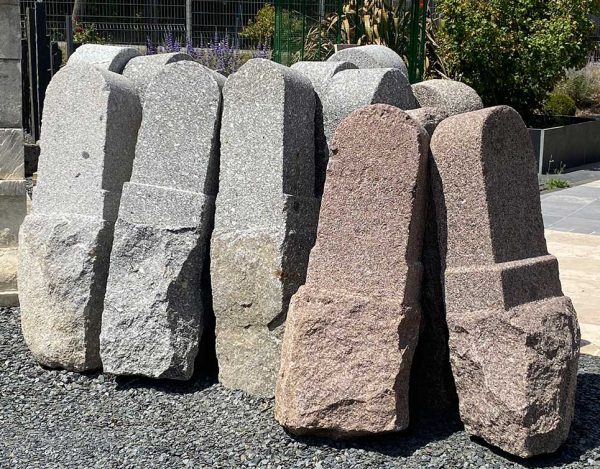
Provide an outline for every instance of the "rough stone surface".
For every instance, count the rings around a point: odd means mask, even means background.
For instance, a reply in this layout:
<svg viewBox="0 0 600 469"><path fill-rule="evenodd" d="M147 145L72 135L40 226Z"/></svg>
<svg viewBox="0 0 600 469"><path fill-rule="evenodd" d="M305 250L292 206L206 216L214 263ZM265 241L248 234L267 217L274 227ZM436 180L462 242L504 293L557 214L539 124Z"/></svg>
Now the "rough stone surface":
<svg viewBox="0 0 600 469"><path fill-rule="evenodd" d="M20 5L17 0L1 0L0 5L0 306L18 306L17 281L17 242L19 229L27 210L27 198L25 188L22 122L21 57L21 38Z"/></svg>
<svg viewBox="0 0 600 469"><path fill-rule="evenodd" d="M69 57L68 64L82 63L87 63L106 70L120 74L123 73L124 69L129 61L135 57L140 56L140 52L137 48L125 46L119 46L95 44L84 44L77 48L75 52Z"/></svg>
<svg viewBox="0 0 600 469"><path fill-rule="evenodd" d="M145 93L147 88L159 73L163 70L166 65L180 61L191 61L192 57L185 53L160 53L162 54L145 55L134 57L128 61L123 70L122 75L131 80L134 85L142 103L144 102Z"/></svg>
<svg viewBox="0 0 600 469"><path fill-rule="evenodd" d="M329 150L325 133L323 114L323 104L322 102L327 84L335 74L344 70L357 69L356 65L346 62L297 62L291 66L292 69L301 73L311 81L316 93L315 132L315 194L318 198L322 196L325 179L326 170L329 157Z"/></svg>
<svg viewBox="0 0 600 469"><path fill-rule="evenodd" d="M143 118L138 139L131 181L125 184L115 232L102 324L100 349L104 370L112 374L143 375L155 378L189 379L192 375L203 326L201 287L202 270L214 214L214 198L218 185L219 133L221 93L213 74L196 62L180 61L163 66L146 90Z"/></svg>
<svg viewBox="0 0 600 469"><path fill-rule="evenodd" d="M362 107L372 104L388 104L404 110L419 108L405 73L397 69L380 69L345 70L338 73L329 80L322 98L325 135L329 142L338 124L353 111Z"/></svg>
<svg viewBox="0 0 600 469"><path fill-rule="evenodd" d="M22 76L21 67L21 63L19 59L4 59L0 57L0 95L2 98L0 109L0 128L20 128L22 125L22 99L21 82Z"/></svg>
<svg viewBox="0 0 600 469"><path fill-rule="evenodd" d="M314 194L314 135L315 93L310 81L298 72L264 59L249 60L236 74L229 77L223 90L224 98L221 140L220 186L216 205L215 228L211 242L211 270L213 303L216 320L217 350L220 380L225 386L241 389L260 396L273 396L279 361L281 339L290 298L305 280L309 252L314 243L319 206Z"/></svg>
<svg viewBox="0 0 600 469"><path fill-rule="evenodd" d="M437 108L429 107L415 109L409 110L408 109L407 114L422 125L431 137L439 124L448 117L445 111Z"/></svg>
<svg viewBox="0 0 600 469"><path fill-rule="evenodd" d="M479 110L483 108L482 100L474 89L463 83L451 80L439 79L428 80L412 85L414 94L419 104L422 108L433 107L444 113L448 116Z"/></svg>
<svg viewBox="0 0 600 469"><path fill-rule="evenodd" d="M459 115L444 120L435 131L431 145L435 168L434 179L439 244L444 275L444 296L449 333L450 358L459 399L460 414L467 431L512 454L524 457L555 452L567 437L572 419L580 338L576 316L570 300L562 295L556 259L547 253L542 220L534 156L528 132L520 116L511 108L502 106Z"/></svg>
<svg viewBox="0 0 600 469"><path fill-rule="evenodd" d="M316 244L311 253L306 283L292 298L284 338L281 365L277 384L275 418L294 434L321 434L337 438L403 430L409 423L408 397L411 362L418 338L420 315L421 252L426 202L425 183L429 140L424 128L400 110L388 105L374 105L355 111L337 128L332 144L332 159L329 164L320 217Z"/></svg>
<svg viewBox="0 0 600 469"><path fill-rule="evenodd" d="M26 185L24 180L0 180L0 306L11 306L18 305L17 282L17 254L18 236L21 225L27 213L27 204Z"/></svg>
<svg viewBox="0 0 600 469"><path fill-rule="evenodd" d="M404 75L408 78L408 70L403 60L398 54L388 47L379 45L364 45L366 46L353 47L340 50L327 59L328 61L349 62L354 64L361 69L386 68L393 68L401 70Z"/></svg>
<svg viewBox="0 0 600 469"><path fill-rule="evenodd" d="M0 309L0 456L4 466L19 469L54 467L73 469L98 467L102 468L141 467L155 469L190 467L223 469L242 468L392 469L454 468L477 469L520 469L535 467L551 469L591 469L600 464L600 427L596 424L600 411L600 358L582 354L579 370L575 414L569 438L557 453L526 464L467 436L456 415L411 416L411 425L406 431L377 437L342 441L290 435L273 418L273 400L256 398L240 391L231 390L197 373L189 382L120 377L91 373L82 374L42 368L35 363L23 342L19 329L19 309Z"/></svg>
<svg viewBox="0 0 600 469"><path fill-rule="evenodd" d="M102 310L113 231L123 183L130 177L138 129L141 118L141 108L137 94L128 80L114 73L86 64L71 64L55 75L46 92L41 139L40 175L33 198L33 213L27 216L20 232L19 255L19 284L22 313L22 329L26 341L36 359L44 365L81 371L100 367L99 340Z"/></svg>
<svg viewBox="0 0 600 469"><path fill-rule="evenodd" d="M23 180L25 176L24 171L24 156L23 133L21 129L0 129L0 180Z"/></svg>

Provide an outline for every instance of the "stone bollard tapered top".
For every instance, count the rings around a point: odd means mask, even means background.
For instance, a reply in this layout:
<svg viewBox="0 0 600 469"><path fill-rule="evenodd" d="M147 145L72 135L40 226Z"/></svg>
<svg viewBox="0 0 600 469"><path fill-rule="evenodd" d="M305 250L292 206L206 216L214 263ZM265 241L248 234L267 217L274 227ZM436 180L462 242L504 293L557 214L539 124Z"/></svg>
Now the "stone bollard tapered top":
<svg viewBox="0 0 600 469"><path fill-rule="evenodd" d="M545 242L535 159L528 130L516 111L505 105L453 116L443 121L435 130L431 143L433 185L438 227L438 239L444 278L443 289L449 335L450 358L459 401L460 414L466 431L512 454L527 457L556 451L567 437L573 415L580 338L576 315L570 300L562 294L557 259L548 254Z"/></svg>
<svg viewBox="0 0 600 469"><path fill-rule="evenodd" d="M125 184L115 232L102 324L101 354L105 372L121 375L141 375L156 378L189 379L193 372L203 325L202 295L207 295L201 282L207 248L214 217L214 198L218 186L219 130L221 103L221 91L212 71L193 61L179 61L163 66L146 90L143 117L139 135L131 181Z"/></svg>
<svg viewBox="0 0 600 469"><path fill-rule="evenodd" d="M437 108L448 116L479 110L483 108L482 100L474 89L467 85L458 81L443 79L428 80L412 85L414 94L421 107L430 107Z"/></svg>
<svg viewBox="0 0 600 469"><path fill-rule="evenodd" d="M372 104L388 104L404 110L419 108L406 75L402 71L392 68L376 68L374 69L344 70L336 74L327 84L322 98L325 135L329 142L338 124L353 111L362 107Z"/></svg>
<svg viewBox="0 0 600 469"><path fill-rule="evenodd" d="M140 51L134 47L124 46L119 46L96 44L84 44L77 48L68 60L68 64L85 63L91 64L97 67L113 72L121 74L127 64L131 59L141 55Z"/></svg>
<svg viewBox="0 0 600 469"><path fill-rule="evenodd" d="M361 69L378 68L394 68L400 70L408 78L408 70L401 56L387 46L371 44L362 46L346 48L335 53L326 60L330 62L334 61L339 62L348 62L352 63Z"/></svg>
<svg viewBox="0 0 600 469"><path fill-rule="evenodd" d="M309 252L314 243L319 203L314 196L315 180L314 141L315 92L309 80L301 74L289 68L264 59L249 60L237 73L229 77L223 90L224 98L221 135L220 185L216 204L215 227L211 243L211 275L220 381L226 386L241 389L256 395L273 397L279 361L280 345L290 297L305 280Z"/></svg>
<svg viewBox="0 0 600 469"><path fill-rule="evenodd" d="M125 77L131 80L138 93L141 102L143 103L146 90L150 84L159 73L166 65L182 61L191 61L192 57L187 53L170 53L147 55L142 55L131 58L126 64L122 73Z"/></svg>
<svg viewBox="0 0 600 469"><path fill-rule="evenodd" d="M38 361L47 366L82 371L100 367L99 336L114 224L117 217L123 184L131 175L135 147L142 111L138 96L130 81L115 73L84 63L66 66L53 77L46 94L41 135L40 177L34 192L32 213L26 217L19 235L19 285L21 301L21 324L26 343Z"/></svg>
<svg viewBox="0 0 600 469"><path fill-rule="evenodd" d="M379 104L356 110L340 124L335 132L322 202L316 243L311 253L306 282L292 298L282 349L282 358L276 392L275 414L278 421L293 433L325 435L338 438L395 431L408 427L408 390L412 356L418 339L421 266L419 262L423 238L427 159L429 138L420 124L395 107Z"/></svg>

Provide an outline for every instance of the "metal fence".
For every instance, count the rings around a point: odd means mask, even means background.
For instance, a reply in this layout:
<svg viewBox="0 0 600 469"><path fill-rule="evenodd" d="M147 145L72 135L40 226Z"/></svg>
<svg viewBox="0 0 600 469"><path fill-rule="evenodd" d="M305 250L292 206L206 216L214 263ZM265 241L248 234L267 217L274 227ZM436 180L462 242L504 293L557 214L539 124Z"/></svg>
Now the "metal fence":
<svg viewBox="0 0 600 469"><path fill-rule="evenodd" d="M145 44L149 37L155 44L163 40L165 35L170 32L183 44L188 34L195 45L206 44L216 35L222 38L227 35L231 41L243 47L255 46L239 34L264 4L265 0L190 0L188 9L186 0L104 0L81 0L78 20L81 25L88 27L93 24L97 32L106 42L116 44ZM72 14L74 0L46 0L47 28L54 40L65 41L65 17ZM35 0L21 0L21 8L23 21L27 7L35 3Z"/></svg>
<svg viewBox="0 0 600 469"><path fill-rule="evenodd" d="M333 53L335 44L383 44L395 50L407 63L411 82L421 81L424 73L425 56L426 24L429 5L428 0L275 0L276 12L274 47L273 56L276 61L289 65L300 60L324 60Z"/></svg>

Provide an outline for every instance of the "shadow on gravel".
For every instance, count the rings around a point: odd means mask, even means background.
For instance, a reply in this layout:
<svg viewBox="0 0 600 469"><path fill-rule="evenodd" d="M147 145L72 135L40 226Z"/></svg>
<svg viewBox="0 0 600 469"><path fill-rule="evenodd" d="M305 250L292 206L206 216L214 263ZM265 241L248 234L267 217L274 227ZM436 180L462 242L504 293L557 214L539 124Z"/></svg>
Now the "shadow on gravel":
<svg viewBox="0 0 600 469"><path fill-rule="evenodd" d="M353 448L371 452L375 452L393 457L409 457L417 450L433 442L445 440L454 433L463 429L462 425L457 414L451 413L439 414L429 413L416 416L408 429L402 432L370 436L347 440L336 440L324 438L297 436L287 432L288 436L296 441L312 446L325 446L337 449Z"/></svg>
<svg viewBox="0 0 600 469"><path fill-rule="evenodd" d="M155 379L143 377L127 377L119 376L115 379L117 391L123 391L131 389L151 389L170 394L188 394L198 392L208 388L217 383L215 378L199 374L195 374L189 381L180 381L164 379Z"/></svg>
<svg viewBox="0 0 600 469"><path fill-rule="evenodd" d="M551 455L540 456L525 460L521 459L489 445L479 438L471 438L475 442L486 447L498 456L528 468L540 468L560 466L580 461L582 457L586 452L600 447L600 426L598 422L600 415L600 374L583 373L578 375L578 383L574 416L569 436L566 442L559 451Z"/></svg>
<svg viewBox="0 0 600 469"><path fill-rule="evenodd" d="M580 461L586 452L600 447L600 426L598 420L600 413L600 374L583 373L578 375L578 384L574 417L568 440L557 453L525 460L511 455L486 443L482 439L471 437L472 441L488 449L499 457L527 468L541 468L565 465ZM353 448L379 453L394 457L410 457L417 450L432 442L444 440L463 428L458 415L453 414L433 414L417 416L409 429L400 433L360 438L353 440L339 441L326 438L300 437L286 432L291 439L312 446L325 446L338 449Z"/></svg>

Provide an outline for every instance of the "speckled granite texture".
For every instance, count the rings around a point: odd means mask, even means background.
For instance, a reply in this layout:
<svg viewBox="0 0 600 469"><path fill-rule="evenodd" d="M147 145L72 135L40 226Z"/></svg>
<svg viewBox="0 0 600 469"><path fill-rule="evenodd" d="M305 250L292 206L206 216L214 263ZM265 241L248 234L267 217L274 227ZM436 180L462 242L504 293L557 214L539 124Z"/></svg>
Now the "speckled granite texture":
<svg viewBox="0 0 600 469"><path fill-rule="evenodd" d="M39 177L34 193L33 212L26 217L20 232L19 261L19 283L23 334L30 349L38 361L44 365L81 371L100 367L99 334L114 223L116 219L123 183L130 177L141 113L141 108L137 94L128 80L117 74L86 64L71 64L57 73L47 89L42 126Z"/></svg>
<svg viewBox="0 0 600 469"><path fill-rule="evenodd" d="M211 242L211 275L220 381L226 386L243 390L258 396L273 396L279 362L281 339L291 296L305 280L309 252L314 243L319 207L318 199L314 197L315 178L314 142L315 92L311 82L300 73L265 59L249 60L236 74L229 77L225 86L221 138L220 188L216 203L215 228Z"/></svg>
<svg viewBox="0 0 600 469"><path fill-rule="evenodd" d="M105 372L121 375L142 375L155 378L189 379L192 375L203 326L202 291L202 271L214 218L214 200L218 186L219 135L221 92L212 72L192 61L178 61L163 66L147 89L131 181L125 184L115 232L104 309L100 342L101 356Z"/></svg>
<svg viewBox="0 0 600 469"><path fill-rule="evenodd" d="M555 452L567 437L572 420L580 339L576 315L570 300L562 295L556 259L547 253L543 227L534 156L527 128L516 111L508 107L495 107L451 117L443 121L434 132L431 144L434 165L433 178L438 227L438 238L444 275L444 296L449 334L450 357L459 400L460 412L466 431L510 453L523 457Z"/></svg>
<svg viewBox="0 0 600 469"><path fill-rule="evenodd" d="M320 434L337 438L396 431L408 427L408 391L411 362L418 338L421 267L420 258L423 238L428 137L423 127L397 108L381 104L366 107L353 113L341 123L334 135L320 217L316 244L311 253L306 284L293 296L285 332L281 367L277 384L275 413L278 421L292 432L298 434Z"/></svg>

